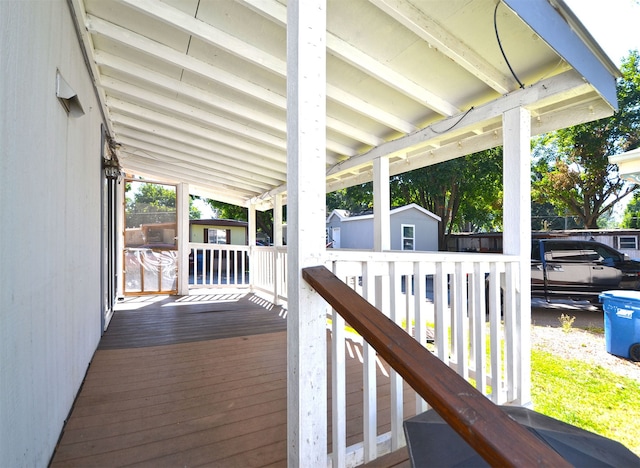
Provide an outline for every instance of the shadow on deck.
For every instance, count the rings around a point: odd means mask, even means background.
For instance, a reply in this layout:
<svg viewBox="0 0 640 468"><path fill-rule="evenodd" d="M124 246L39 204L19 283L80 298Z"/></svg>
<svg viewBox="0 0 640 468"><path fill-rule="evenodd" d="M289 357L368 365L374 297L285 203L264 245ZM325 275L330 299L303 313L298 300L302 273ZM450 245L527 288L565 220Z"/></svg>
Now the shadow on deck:
<svg viewBox="0 0 640 468"><path fill-rule="evenodd" d="M205 466L239 467L286 466L287 453L286 438L286 311L251 294L221 293L180 297L155 296L131 297L120 303L109 328L102 338L53 458L51 466ZM354 443L362 435L362 368L357 347L348 341L353 357L347 360L348 443ZM388 378L380 365L378 406L382 411L389 406ZM370 466L408 466L406 450L379 460ZM383 416L378 419L380 433L388 430L389 421ZM410 414L414 401L405 399L405 406Z"/></svg>

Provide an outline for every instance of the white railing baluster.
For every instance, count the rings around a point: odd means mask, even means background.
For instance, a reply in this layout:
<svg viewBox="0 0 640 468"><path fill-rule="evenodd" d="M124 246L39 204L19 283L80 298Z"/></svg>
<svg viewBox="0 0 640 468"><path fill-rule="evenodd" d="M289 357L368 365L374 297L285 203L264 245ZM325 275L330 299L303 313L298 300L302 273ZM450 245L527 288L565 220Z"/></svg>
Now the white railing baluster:
<svg viewBox="0 0 640 468"><path fill-rule="evenodd" d="M425 267L424 262L415 262L413 272L414 312L415 316L414 331L414 337L421 345L426 346L426 319L424 311L424 306L426 292L425 289ZM416 415L427 410L427 405L423 398L416 394Z"/></svg>
<svg viewBox="0 0 640 468"><path fill-rule="evenodd" d="M363 423L364 445L364 459L365 463L373 460L377 457L377 406L376 351L367 343L363 341L363 388L364 392L363 399ZM362 281L363 296L370 303L375 304L375 287L374 274L372 262L368 261L363 264Z"/></svg>
<svg viewBox="0 0 640 468"><path fill-rule="evenodd" d="M392 368L390 371L390 400L391 422L391 450L394 451L406 445L403 427L404 412L403 409L404 398L403 393L403 379ZM390 319L399 326L402 327L402 318L407 314L402 314L399 308L402 296L401 291L401 287L402 275L398 273L399 267L398 262L391 262L389 266L390 314Z"/></svg>
<svg viewBox="0 0 640 468"><path fill-rule="evenodd" d="M474 286L473 291L473 302L474 306L473 315L474 337L473 343L475 367L476 388L484 394L487 394L486 369L486 364L487 360L486 353L485 293L485 277L483 265L479 262L474 264L473 283Z"/></svg>
<svg viewBox="0 0 640 468"><path fill-rule="evenodd" d="M492 389L491 398L494 403L499 404L504 404L502 380L502 371L501 367L502 359L502 349L500 329L500 322L502 310L501 299L500 279L501 275L496 262L491 262L489 274L488 298L489 308L488 312L489 316L490 361L491 383Z"/></svg>
<svg viewBox="0 0 640 468"><path fill-rule="evenodd" d="M455 340L454 346L456 359L457 373L465 378L468 378L468 367L467 356L468 354L466 345L468 341L468 315L467 279L462 262L457 262L455 266L455 293L454 310L455 316L452 325L452 336Z"/></svg>
<svg viewBox="0 0 640 468"><path fill-rule="evenodd" d="M336 311L332 309L332 332L331 349L332 353L331 357L332 361L332 431L332 461L333 467L346 467L346 371L345 342L345 321ZM333 271L336 276L341 277L338 267L339 262L333 262Z"/></svg>
<svg viewBox="0 0 640 468"><path fill-rule="evenodd" d="M515 331L516 300L515 293L515 274L513 266L510 262L505 265L505 283L506 281L505 294L504 319L506 356L505 371L507 382L507 400L512 401L517 398L516 387L517 378L516 343L514 335Z"/></svg>

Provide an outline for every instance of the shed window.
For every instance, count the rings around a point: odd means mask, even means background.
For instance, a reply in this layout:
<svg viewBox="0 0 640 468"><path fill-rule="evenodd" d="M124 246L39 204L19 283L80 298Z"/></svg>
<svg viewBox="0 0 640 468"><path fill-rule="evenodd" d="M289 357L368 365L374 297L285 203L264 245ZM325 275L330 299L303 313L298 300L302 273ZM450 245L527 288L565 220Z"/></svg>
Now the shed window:
<svg viewBox="0 0 640 468"><path fill-rule="evenodd" d="M619 239L619 248L622 249L637 249L637 237L635 236L620 236Z"/></svg>
<svg viewBox="0 0 640 468"><path fill-rule="evenodd" d="M218 229L208 228L210 229L205 229L205 242L209 243L218 244L226 244L230 243L230 230Z"/></svg>
<svg viewBox="0 0 640 468"><path fill-rule="evenodd" d="M415 225L404 225L404 223L401 227L402 244L402 250L415 250Z"/></svg>

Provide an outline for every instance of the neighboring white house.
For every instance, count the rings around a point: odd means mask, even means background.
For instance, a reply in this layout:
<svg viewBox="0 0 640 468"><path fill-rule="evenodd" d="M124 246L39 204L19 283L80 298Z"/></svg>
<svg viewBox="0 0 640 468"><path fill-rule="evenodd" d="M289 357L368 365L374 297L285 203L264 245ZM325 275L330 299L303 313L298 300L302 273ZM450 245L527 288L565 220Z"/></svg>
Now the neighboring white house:
<svg viewBox="0 0 640 468"><path fill-rule="evenodd" d="M390 232L391 250L438 251L438 224L442 218L416 204L413 203L390 210ZM326 221L327 241L333 248L358 249L373 249L374 239L374 217L372 213L351 216L348 211L336 209L331 212Z"/></svg>

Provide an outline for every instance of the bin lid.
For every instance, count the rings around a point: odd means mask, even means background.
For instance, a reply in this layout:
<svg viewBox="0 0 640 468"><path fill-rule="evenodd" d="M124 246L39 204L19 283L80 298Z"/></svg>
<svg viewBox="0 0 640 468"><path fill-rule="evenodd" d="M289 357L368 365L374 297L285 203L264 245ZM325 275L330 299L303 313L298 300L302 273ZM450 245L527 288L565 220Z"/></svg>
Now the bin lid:
<svg viewBox="0 0 640 468"><path fill-rule="evenodd" d="M599 296L601 303L605 299L616 299L631 300L640 301L640 291L630 290L609 290L607 291L603 291Z"/></svg>

